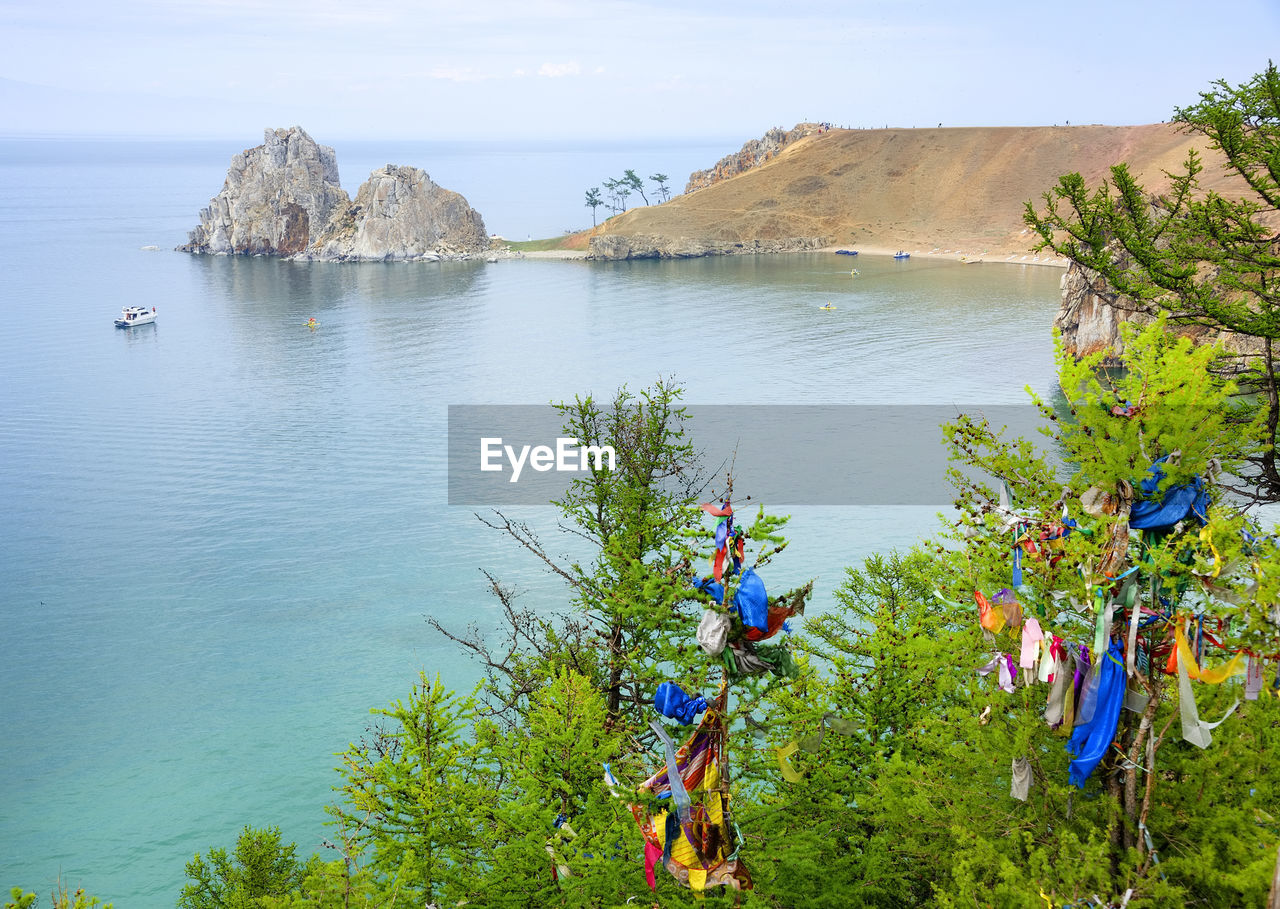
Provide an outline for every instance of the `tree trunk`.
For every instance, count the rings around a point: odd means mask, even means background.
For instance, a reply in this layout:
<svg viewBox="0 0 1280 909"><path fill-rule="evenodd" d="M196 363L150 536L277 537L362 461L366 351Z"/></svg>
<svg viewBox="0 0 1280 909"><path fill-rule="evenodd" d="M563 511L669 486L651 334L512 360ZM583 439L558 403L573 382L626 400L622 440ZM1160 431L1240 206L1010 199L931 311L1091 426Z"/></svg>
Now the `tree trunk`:
<svg viewBox="0 0 1280 909"><path fill-rule="evenodd" d="M1139 811L1137 781L1143 750L1151 733L1155 715L1160 705L1162 690L1159 683L1143 678L1139 673L1138 677L1142 682L1149 699L1140 721L1137 733L1127 753L1129 767L1126 774L1124 788L1124 799L1125 831L1124 844L1127 849L1136 847L1141 851L1143 847L1139 829ZM1154 767L1145 767L1144 772L1150 774L1154 772Z"/></svg>
<svg viewBox="0 0 1280 909"><path fill-rule="evenodd" d="M1264 340L1264 350L1268 409L1264 442L1265 447L1261 457L1263 474L1273 496L1280 494L1280 472L1277 468L1276 457L1277 430L1280 423L1280 394L1277 389L1277 379L1273 357L1273 341L1267 336Z"/></svg>
<svg viewBox="0 0 1280 909"><path fill-rule="evenodd" d="M1125 849L1127 848L1129 837L1128 825L1122 822L1113 826L1110 832L1110 861L1112 877L1118 879ZM1106 789L1109 795L1117 804L1124 805L1125 788L1118 775L1110 771L1113 765L1113 760L1109 755L1100 766L1107 769L1106 778Z"/></svg>
<svg viewBox="0 0 1280 909"><path fill-rule="evenodd" d="M1270 893L1267 905L1267 909L1280 909L1280 848L1277 851L1277 861Z"/></svg>
<svg viewBox="0 0 1280 909"><path fill-rule="evenodd" d="M607 712L610 722L615 721L618 717L620 712L621 690L621 681L623 669L623 661L621 651L621 646L623 630L621 624L615 624L610 628L609 647L609 681L607 701Z"/></svg>

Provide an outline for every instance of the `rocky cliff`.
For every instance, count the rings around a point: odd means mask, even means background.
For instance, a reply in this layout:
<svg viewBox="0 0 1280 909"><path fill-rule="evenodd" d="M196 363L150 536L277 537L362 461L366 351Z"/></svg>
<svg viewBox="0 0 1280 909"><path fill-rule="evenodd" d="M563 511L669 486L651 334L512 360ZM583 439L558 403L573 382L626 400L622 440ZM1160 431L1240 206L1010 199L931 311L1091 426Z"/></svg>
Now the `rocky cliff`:
<svg viewBox="0 0 1280 909"><path fill-rule="evenodd" d="M317 144L300 126L287 129L266 129L263 144L233 157L223 189L200 214L200 223L179 250L207 254L260 255L327 260L385 260L463 258L487 249L488 240L483 221L461 195L439 187L419 168L388 166L373 173L352 202L340 185L334 150Z"/></svg>
<svg viewBox="0 0 1280 909"><path fill-rule="evenodd" d="M813 123L801 123L789 131L776 127L766 132L762 138L749 140L739 151L721 159L712 168L691 173L684 192L690 193L746 172L776 157L784 148L797 140L823 131L823 126Z"/></svg>
<svg viewBox="0 0 1280 909"><path fill-rule="evenodd" d="M265 130L264 143L233 156L223 188L200 214L200 223L181 250L197 253L290 256L303 252L337 209L349 205L349 198L340 185L334 149L316 144L300 127Z"/></svg>
<svg viewBox="0 0 1280 909"><path fill-rule="evenodd" d="M1137 307L1133 301L1120 295L1096 272L1071 263L1062 279L1062 305L1053 325L1061 331L1066 351L1078 357L1109 349L1111 353L1106 358L1107 365L1118 365L1124 348L1119 326L1126 321L1142 325L1154 320L1153 315ZM1262 341L1258 338L1201 326L1185 325L1173 327L1178 334L1190 338L1197 343L1221 343L1227 351L1238 354L1262 354Z"/></svg>
<svg viewBox="0 0 1280 909"><path fill-rule="evenodd" d="M372 174L360 188L353 204L338 211L307 252L307 258L331 260L391 260L456 258L488 248L488 238L483 221L460 194L441 188L423 171L417 168L388 165Z"/></svg>

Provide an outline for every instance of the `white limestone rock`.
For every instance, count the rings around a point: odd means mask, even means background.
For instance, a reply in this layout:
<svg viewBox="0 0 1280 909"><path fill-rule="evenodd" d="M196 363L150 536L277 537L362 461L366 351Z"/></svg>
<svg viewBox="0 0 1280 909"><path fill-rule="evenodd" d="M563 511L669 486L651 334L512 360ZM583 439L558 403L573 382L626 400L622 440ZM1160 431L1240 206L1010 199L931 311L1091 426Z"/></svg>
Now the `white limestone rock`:
<svg viewBox="0 0 1280 909"><path fill-rule="evenodd" d="M460 258L487 250L489 239L482 219L460 194L440 187L423 170L413 167L388 165L370 174L347 209L337 212L307 252L306 257L327 260L398 260Z"/></svg>
<svg viewBox="0 0 1280 909"><path fill-rule="evenodd" d="M233 156L223 188L200 215L200 225L191 232L188 243L178 248L191 253L292 256L305 251L336 211L349 205L349 198L340 185L334 149L318 145L300 126L287 129L265 129L263 144Z"/></svg>
<svg viewBox="0 0 1280 909"><path fill-rule="evenodd" d="M460 194L438 187L422 169L389 165L373 173L352 201L340 186L334 149L318 145L301 127L265 130L264 144L233 156L223 189L200 214L200 223L180 250L214 255L258 255L327 260L436 260L464 258L486 251L491 243L481 217Z"/></svg>

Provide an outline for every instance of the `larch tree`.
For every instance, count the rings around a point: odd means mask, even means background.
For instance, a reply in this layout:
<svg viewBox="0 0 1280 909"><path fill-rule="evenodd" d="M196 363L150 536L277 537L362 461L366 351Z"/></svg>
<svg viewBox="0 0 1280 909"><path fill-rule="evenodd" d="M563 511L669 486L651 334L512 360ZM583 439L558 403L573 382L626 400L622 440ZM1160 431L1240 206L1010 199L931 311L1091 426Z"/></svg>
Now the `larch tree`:
<svg viewBox="0 0 1280 909"><path fill-rule="evenodd" d="M1280 120L1280 73L1271 65L1238 87L1219 80L1197 103L1177 110L1175 119L1187 132L1204 136L1221 157L1240 190L1229 195L1201 187L1204 162L1193 148L1179 173L1171 174L1169 191L1159 195L1148 192L1123 163L1112 167L1110 179L1091 189L1079 173L1066 174L1043 198L1043 211L1028 202L1024 220L1041 237L1037 249L1049 249L1102 276L1123 298L1116 305L1150 313L1166 311L1174 322L1228 330L1261 339L1263 353L1252 365L1252 380L1266 403L1266 444L1253 460L1259 479L1249 492L1260 500L1280 500L1280 471L1275 448L1280 427L1280 400L1274 346L1280 335Z"/></svg>

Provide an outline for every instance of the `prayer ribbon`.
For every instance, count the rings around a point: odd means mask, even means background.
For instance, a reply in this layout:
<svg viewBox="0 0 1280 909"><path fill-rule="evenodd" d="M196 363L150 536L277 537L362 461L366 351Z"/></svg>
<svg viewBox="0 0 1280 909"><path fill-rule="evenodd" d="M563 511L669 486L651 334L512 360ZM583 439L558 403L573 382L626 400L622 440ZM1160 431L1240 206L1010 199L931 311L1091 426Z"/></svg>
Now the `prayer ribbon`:
<svg viewBox="0 0 1280 909"><path fill-rule="evenodd" d="M617 791L619 783L612 771L609 763L601 763L604 770L604 781L611 794L615 798L622 798Z"/></svg>
<svg viewBox="0 0 1280 909"><path fill-rule="evenodd" d="M993 633L999 633L1005 626L1004 610L993 607L981 591L975 590L973 594L974 599L978 606L981 626Z"/></svg>
<svg viewBox="0 0 1280 909"><path fill-rule="evenodd" d="M1052 647L1058 650L1058 656L1052 657L1056 668L1052 674L1053 680L1047 700L1044 717L1047 724L1052 728L1062 723L1066 706L1066 694L1068 690L1067 680L1068 674L1059 663L1061 639L1055 637Z"/></svg>
<svg viewBox="0 0 1280 909"><path fill-rule="evenodd" d="M1194 664L1180 626L1175 631L1178 641L1175 651L1177 655L1177 671L1179 679L1179 708L1184 740L1202 749L1207 748L1212 742L1211 731L1227 719L1240 703L1237 699L1220 721L1212 723L1205 722L1199 718L1191 685L1190 666Z"/></svg>
<svg viewBox="0 0 1280 909"><path fill-rule="evenodd" d="M1025 757L1013 758L1011 770L1011 797L1026 802L1032 782L1032 775L1030 761Z"/></svg>
<svg viewBox="0 0 1280 909"><path fill-rule="evenodd" d="M1017 676L1017 670L1014 664L1012 656L999 651L988 664L977 670L978 674L984 676L998 670L998 683L1000 688L1009 693L1014 692L1014 682Z"/></svg>
<svg viewBox="0 0 1280 909"><path fill-rule="evenodd" d="M1212 533L1209 525L1205 524L1201 529L1199 534L1200 540L1208 545L1213 555L1213 569L1209 577L1216 578L1220 575L1222 560L1213 542Z"/></svg>
<svg viewBox="0 0 1280 909"><path fill-rule="evenodd" d="M1128 677L1133 677L1136 672L1137 638L1141 609L1140 602L1137 598L1137 584L1132 582L1127 586L1125 604L1131 611L1126 652L1126 673Z"/></svg>
<svg viewBox="0 0 1280 909"><path fill-rule="evenodd" d="M1093 715L1074 729L1066 750L1074 756L1069 767L1069 784L1082 789L1114 738L1125 693L1126 678L1120 652L1120 642L1112 644L1097 667L1098 685Z"/></svg>
<svg viewBox="0 0 1280 909"><path fill-rule="evenodd" d="M776 749L777 758L783 778L789 782L796 783L801 782L802 777L792 766L789 761L790 755L794 753L799 747L797 742L794 741L789 743L781 748Z"/></svg>
<svg viewBox="0 0 1280 909"><path fill-rule="evenodd" d="M1218 684L1245 670L1245 653L1239 652L1226 663L1212 669L1198 666L1180 622L1175 628L1175 638L1179 663L1180 674L1184 667L1190 679L1195 679L1208 684Z"/></svg>
<svg viewBox="0 0 1280 909"><path fill-rule="evenodd" d="M1092 652L1096 654L1102 653L1106 650L1109 637L1112 618L1112 611L1106 596L1104 588L1098 588L1096 593L1097 609L1097 618Z"/></svg>
<svg viewBox="0 0 1280 909"><path fill-rule="evenodd" d="M1263 662L1259 657L1250 655L1248 665L1245 686L1245 700L1256 700L1263 689Z"/></svg>
<svg viewBox="0 0 1280 909"><path fill-rule="evenodd" d="M1019 667L1028 670L1034 669L1041 653L1040 642L1044 640L1044 635L1037 619L1033 617L1027 617L1023 625Z"/></svg>
<svg viewBox="0 0 1280 909"><path fill-rule="evenodd" d="M834 732L846 736L852 736L856 734L859 728L857 723L838 717L832 710L823 714L818 732L801 738L797 742L799 749L811 753L817 753L820 749L825 736L826 729L830 727Z"/></svg>
<svg viewBox="0 0 1280 909"><path fill-rule="evenodd" d="M646 838L644 847L645 857L645 866L646 882L651 890L656 890L656 881L654 872L654 868L657 862L663 855L663 850L657 844Z"/></svg>
<svg viewBox="0 0 1280 909"><path fill-rule="evenodd" d="M691 800L683 784L678 765L674 744L661 725L655 720L650 720L649 725L656 733L664 745L668 776L668 781L673 801L681 823L688 823L691 813Z"/></svg>

